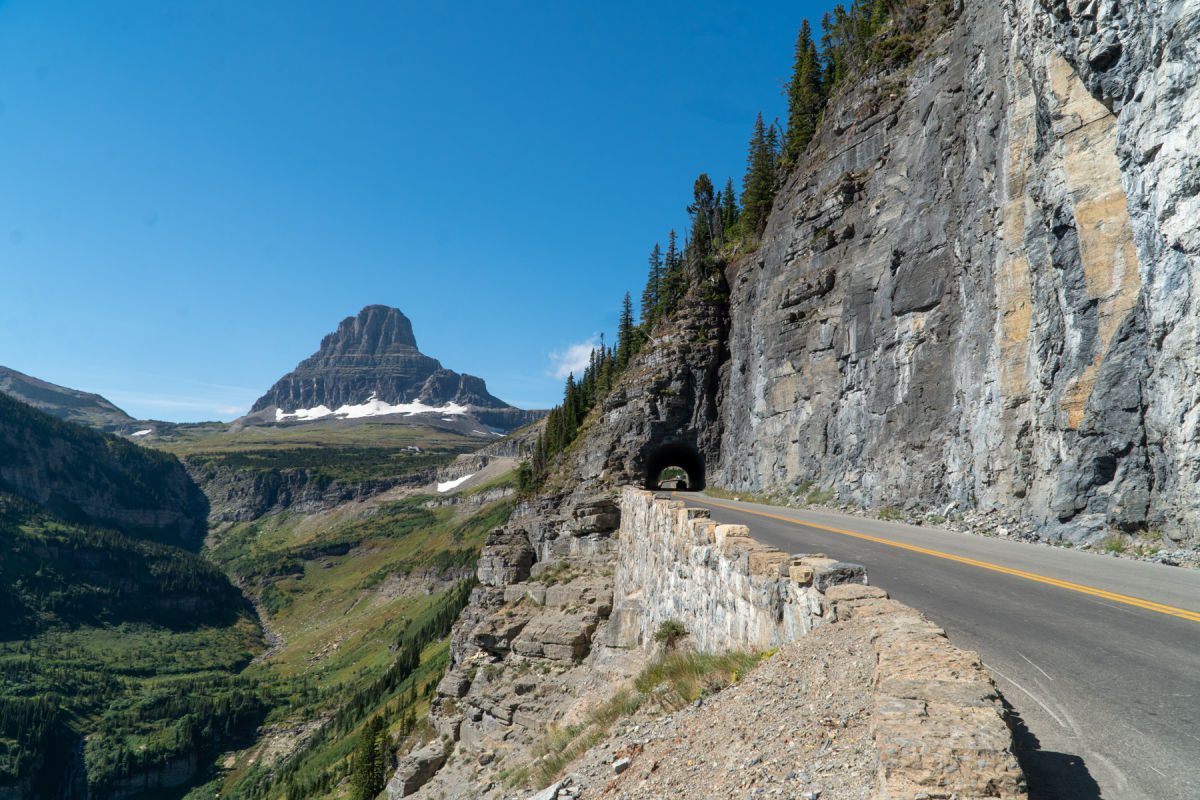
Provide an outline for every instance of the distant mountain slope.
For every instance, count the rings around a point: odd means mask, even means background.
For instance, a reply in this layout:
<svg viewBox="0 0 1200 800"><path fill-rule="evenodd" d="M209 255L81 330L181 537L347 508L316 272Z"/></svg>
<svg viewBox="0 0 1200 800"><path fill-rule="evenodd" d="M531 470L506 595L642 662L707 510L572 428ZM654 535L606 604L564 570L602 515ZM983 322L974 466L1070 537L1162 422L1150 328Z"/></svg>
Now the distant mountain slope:
<svg viewBox="0 0 1200 800"><path fill-rule="evenodd" d="M101 395L81 391L50 383L0 365L0 393L6 394L58 418L92 427L109 432L128 432L137 421Z"/></svg>
<svg viewBox="0 0 1200 800"><path fill-rule="evenodd" d="M48 797L131 797L149 786L172 790L159 796L177 796L217 749L253 733L265 708L261 691L237 677L263 643L242 595L220 570L199 553L206 528L207 501L175 457L52 416L0 393L0 798L20 800Z"/></svg>
<svg viewBox="0 0 1200 800"><path fill-rule="evenodd" d="M0 394L0 488L33 502L69 522L106 525L140 537L198 550L206 531L207 501L174 455L155 451L51 416L5 394Z"/></svg>
<svg viewBox="0 0 1200 800"><path fill-rule="evenodd" d="M489 393L483 379L445 369L439 361L419 352L410 320L398 309L373 304L341 322L335 332L324 337L318 350L279 381L252 406L250 419L261 422L304 421L335 416L350 418L398 414L448 417L471 416L488 426L510 431L537 418L542 414L512 407Z"/></svg>

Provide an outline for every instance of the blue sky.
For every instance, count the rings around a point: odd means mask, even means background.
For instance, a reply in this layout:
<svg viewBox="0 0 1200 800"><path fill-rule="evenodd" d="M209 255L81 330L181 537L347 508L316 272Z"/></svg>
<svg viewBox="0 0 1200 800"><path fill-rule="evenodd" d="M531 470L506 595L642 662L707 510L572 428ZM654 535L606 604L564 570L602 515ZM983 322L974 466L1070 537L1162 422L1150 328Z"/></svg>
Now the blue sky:
<svg viewBox="0 0 1200 800"><path fill-rule="evenodd" d="M412 319L420 348L449 368L482 376L494 394L519 406L549 406L560 397L562 358L598 332L614 330L623 291L641 292L648 249L673 226L683 229L692 181L700 171L740 181L754 114L782 115L794 36L803 16L819 17L817 4L700 2L629 3L173 2L0 1L0 363L48 380L103 394L136 416L184 421L236 417L348 315L373 302L395 305Z"/></svg>

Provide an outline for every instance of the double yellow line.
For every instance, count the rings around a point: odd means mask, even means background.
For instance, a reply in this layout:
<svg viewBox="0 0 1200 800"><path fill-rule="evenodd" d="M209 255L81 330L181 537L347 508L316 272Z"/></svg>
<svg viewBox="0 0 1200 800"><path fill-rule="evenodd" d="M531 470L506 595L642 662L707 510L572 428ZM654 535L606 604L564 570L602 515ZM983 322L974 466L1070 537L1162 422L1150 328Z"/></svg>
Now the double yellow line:
<svg viewBox="0 0 1200 800"><path fill-rule="evenodd" d="M715 507L790 523L799 526L814 528L948 560L1104 599L1200 623L1200 613L1135 597L1063 580L928 548L829 526L799 520L782 515L748 509L712 501L707 499L697 501ZM688 496L688 500L699 499L694 496Z"/></svg>

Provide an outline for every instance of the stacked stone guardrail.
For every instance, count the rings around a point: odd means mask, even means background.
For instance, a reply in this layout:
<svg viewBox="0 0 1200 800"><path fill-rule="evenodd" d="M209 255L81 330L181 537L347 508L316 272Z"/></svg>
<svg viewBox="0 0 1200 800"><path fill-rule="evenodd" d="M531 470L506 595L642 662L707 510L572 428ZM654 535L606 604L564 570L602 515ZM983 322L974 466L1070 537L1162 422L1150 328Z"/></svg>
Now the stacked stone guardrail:
<svg viewBox="0 0 1200 800"><path fill-rule="evenodd" d="M821 554L791 555L752 539L746 526L716 524L704 509L687 508L682 501L656 498L651 492L629 487L622 491L620 529L614 593L615 606L608 632L608 645L632 647L649 642L661 622L679 620L688 631L690 644L700 651L765 650L804 635L827 616L829 610L823 592L837 584L866 584L866 572L863 566L835 561Z"/></svg>
<svg viewBox="0 0 1200 800"><path fill-rule="evenodd" d="M804 635L815 626L853 619L871 624L876 661L872 684L872 729L878 755L876 798L883 800L906 798L1026 798L1025 779L1012 751L1012 741L1000 695L977 654L954 647L939 628L910 607L893 600L880 588L868 586L865 568L816 555L790 555L752 539L746 526L716 524L703 509L687 508L682 501L657 498L651 492L629 487L623 489L613 609L606 636L609 647L647 646L661 622L674 618L686 627L691 645L700 651L765 650Z"/></svg>

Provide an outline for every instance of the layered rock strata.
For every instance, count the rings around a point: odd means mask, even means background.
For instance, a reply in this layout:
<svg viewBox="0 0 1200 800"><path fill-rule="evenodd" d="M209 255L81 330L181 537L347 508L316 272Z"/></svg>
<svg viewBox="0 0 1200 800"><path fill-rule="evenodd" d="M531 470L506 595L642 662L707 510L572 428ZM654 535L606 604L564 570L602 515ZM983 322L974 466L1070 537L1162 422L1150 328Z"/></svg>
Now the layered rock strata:
<svg viewBox="0 0 1200 800"><path fill-rule="evenodd" d="M1191 286L1200 264L1200 194L1194 180L1200 130L1197 74L1200 8L1194 0L1140 4L1017 0L1003 4L967 3L945 20L945 30L909 67L854 84L832 100L811 150L778 195L759 253L730 270L730 367L725 377L718 481L735 488L762 489L813 481L859 504L1019 510L1047 536L1089 540L1110 530L1156 529L1195 546L1200 500L1196 487L1196 312Z"/></svg>
<svg viewBox="0 0 1200 800"><path fill-rule="evenodd" d="M446 757L441 745L406 758L389 788L389 797L504 797L512 794L500 779L502 771L525 763L549 723L565 727L581 720L643 666L655 650L654 632L664 620L679 621L687 632L683 645L707 652L769 649L802 637L818 626L843 623L869 627L874 660L869 707L871 735L877 752L864 767L874 774L877 797L1025 797L1023 776L1015 761L999 695L977 656L952 647L941 630L867 581L864 568L815 555L794 557L754 541L743 526L718 526L704 512L630 486L620 492L620 528L608 532L616 554L540 558L528 527L509 525L490 534L477 569L480 584L452 636L451 665L439 686L431 717L438 731L456 746L456 756L435 776L430 765ZM581 507L594 512L601 503L595 498ZM616 515L612 508L581 517Z"/></svg>

